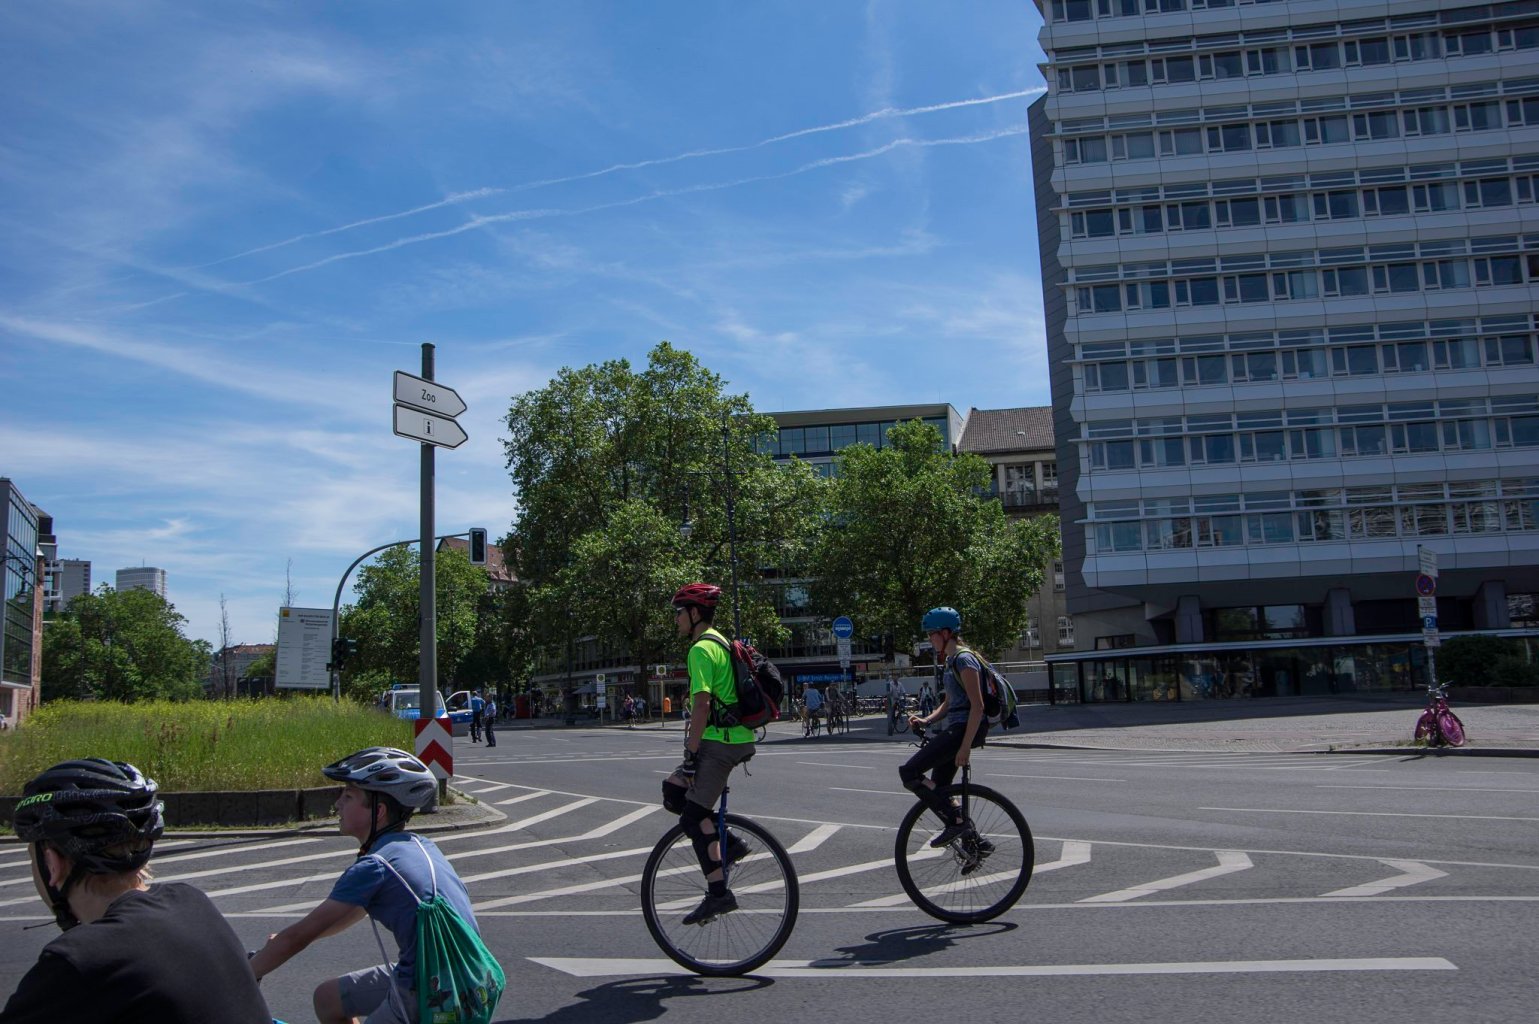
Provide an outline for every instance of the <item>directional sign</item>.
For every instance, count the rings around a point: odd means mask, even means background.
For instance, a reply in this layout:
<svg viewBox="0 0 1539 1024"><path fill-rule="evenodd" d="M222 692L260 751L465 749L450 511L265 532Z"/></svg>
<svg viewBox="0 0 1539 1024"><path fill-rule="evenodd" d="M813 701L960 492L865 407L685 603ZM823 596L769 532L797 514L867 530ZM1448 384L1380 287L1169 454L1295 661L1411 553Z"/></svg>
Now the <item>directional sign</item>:
<svg viewBox="0 0 1539 1024"><path fill-rule="evenodd" d="M1437 581L1436 577L1422 573L1417 576L1415 583L1415 589L1418 595L1425 597L1429 597L1436 594Z"/></svg>
<svg viewBox="0 0 1539 1024"><path fill-rule="evenodd" d="M842 640L847 639L853 636L854 628L852 620L846 616L840 616L833 620L832 627L832 632L835 637Z"/></svg>
<svg viewBox="0 0 1539 1024"><path fill-rule="evenodd" d="M420 718L414 721L416 757L440 780L446 780L453 776L453 755L452 722L449 718Z"/></svg>
<svg viewBox="0 0 1539 1024"><path fill-rule="evenodd" d="M1434 578L1438 577L1438 555L1436 551L1429 547L1422 545L1417 546L1420 573Z"/></svg>
<svg viewBox="0 0 1539 1024"><path fill-rule="evenodd" d="M457 392L448 386L400 371L394 371L394 398L395 402L452 419L464 412L468 408Z"/></svg>
<svg viewBox="0 0 1539 1024"><path fill-rule="evenodd" d="M431 414L403 405L394 405L394 434L439 447L456 448L468 440L468 436L454 419Z"/></svg>

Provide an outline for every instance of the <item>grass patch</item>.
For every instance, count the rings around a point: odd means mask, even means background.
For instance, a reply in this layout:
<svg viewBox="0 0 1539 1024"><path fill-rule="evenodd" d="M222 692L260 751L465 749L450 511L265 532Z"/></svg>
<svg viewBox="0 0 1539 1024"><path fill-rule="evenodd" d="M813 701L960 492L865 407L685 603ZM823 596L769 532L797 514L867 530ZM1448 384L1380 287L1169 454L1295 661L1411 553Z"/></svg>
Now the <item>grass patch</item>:
<svg viewBox="0 0 1539 1024"><path fill-rule="evenodd" d="M329 785L320 768L368 745L413 749L412 723L361 706L320 696L250 701L177 703L160 701L131 704L58 702L46 705L0 742L0 794L18 795L26 782L51 765L75 758L99 757L132 763L168 792L191 792L302 788Z"/></svg>

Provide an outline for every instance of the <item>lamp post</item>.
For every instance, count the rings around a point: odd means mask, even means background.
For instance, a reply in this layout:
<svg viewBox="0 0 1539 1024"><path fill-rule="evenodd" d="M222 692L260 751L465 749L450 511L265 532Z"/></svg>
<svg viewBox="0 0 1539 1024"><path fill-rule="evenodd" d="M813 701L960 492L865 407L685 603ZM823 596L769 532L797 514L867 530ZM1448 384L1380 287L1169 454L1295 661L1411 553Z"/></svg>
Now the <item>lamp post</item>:
<svg viewBox="0 0 1539 1024"><path fill-rule="evenodd" d="M723 448L722 454L725 504L728 532L728 551L730 580L732 597L734 639L741 639L742 635L736 550L735 507L730 451L730 420L724 413L721 428ZM686 496L685 518L680 527L681 536L688 542L693 531L688 515ZM710 475L702 473L692 473L689 475Z"/></svg>

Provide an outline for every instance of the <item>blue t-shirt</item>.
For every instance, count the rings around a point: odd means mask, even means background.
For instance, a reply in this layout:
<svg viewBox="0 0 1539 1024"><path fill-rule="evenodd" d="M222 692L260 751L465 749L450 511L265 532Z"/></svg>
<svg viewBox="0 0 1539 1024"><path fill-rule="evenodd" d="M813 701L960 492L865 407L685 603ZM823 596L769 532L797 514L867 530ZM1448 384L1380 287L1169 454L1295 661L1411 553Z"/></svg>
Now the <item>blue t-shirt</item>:
<svg viewBox="0 0 1539 1024"><path fill-rule="evenodd" d="M948 661L943 677L943 686L948 704L945 723L948 727L960 723L965 725L971 705L959 674L963 670L970 668L979 674L980 688L982 683L980 662L972 652L964 650Z"/></svg>
<svg viewBox="0 0 1539 1024"><path fill-rule="evenodd" d="M330 894L331 899L362 908L395 936L400 951L395 970L396 978L409 988L415 989L416 911L419 902L378 858L384 858L409 883L422 900L433 894L433 879L436 871L437 892L443 896L466 923L479 932L466 888L434 842L411 833L398 831L385 834L376 840L369 855L356 860L336 882ZM433 860L433 870L429 869L428 857Z"/></svg>
<svg viewBox="0 0 1539 1024"><path fill-rule="evenodd" d="M474 712L478 712L484 710L484 699L478 696L471 696L469 703L470 709Z"/></svg>
<svg viewBox="0 0 1539 1024"><path fill-rule="evenodd" d="M823 704L823 696L817 689L809 687L805 692L804 697L806 708L810 711L817 711L821 709Z"/></svg>

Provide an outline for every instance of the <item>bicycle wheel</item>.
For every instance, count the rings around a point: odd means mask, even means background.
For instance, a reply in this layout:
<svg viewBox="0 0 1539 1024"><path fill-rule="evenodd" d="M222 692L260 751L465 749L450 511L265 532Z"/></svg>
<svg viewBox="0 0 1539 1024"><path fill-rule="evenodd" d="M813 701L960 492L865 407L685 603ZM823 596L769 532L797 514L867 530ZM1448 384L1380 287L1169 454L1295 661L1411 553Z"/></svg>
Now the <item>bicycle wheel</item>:
<svg viewBox="0 0 1539 1024"><path fill-rule="evenodd" d="M1414 738L1418 740L1430 740L1435 727L1432 715L1430 711L1422 714L1418 720L1414 732Z"/></svg>
<svg viewBox="0 0 1539 1024"><path fill-rule="evenodd" d="M760 725L756 731L756 736L757 742L764 742L767 737L767 725Z"/></svg>
<svg viewBox="0 0 1539 1024"><path fill-rule="evenodd" d="M983 786L968 785L968 809L975 833L938 850L930 848L930 840L940 833L942 825L923 803L916 802L902 819L895 842L895 860L900 883L911 900L927 914L950 923L968 924L989 921L1013 907L1028 886L1034 864L1034 844L1023 814L1002 795ZM949 785L938 790L943 797L960 802L962 787Z"/></svg>
<svg viewBox="0 0 1539 1024"><path fill-rule="evenodd" d="M726 816L727 825L749 844L750 855L729 867L728 884L738 902L738 909L702 925L684 925L682 920L706 894L706 885L692 846L681 822L668 830L651 853L641 876L642 910L648 929L661 949L677 964L700 975L733 976L749 973L767 962L788 940L798 915L799 887L790 859L781 844L765 829L749 819L730 814Z"/></svg>
<svg viewBox="0 0 1539 1024"><path fill-rule="evenodd" d="M909 720L906 714L899 713L896 717L894 724L895 731L900 734L908 732L909 728Z"/></svg>
<svg viewBox="0 0 1539 1024"><path fill-rule="evenodd" d="M1466 740L1465 732L1461 721L1450 711L1445 711L1438 716L1438 728L1445 743L1455 747L1462 746Z"/></svg>

